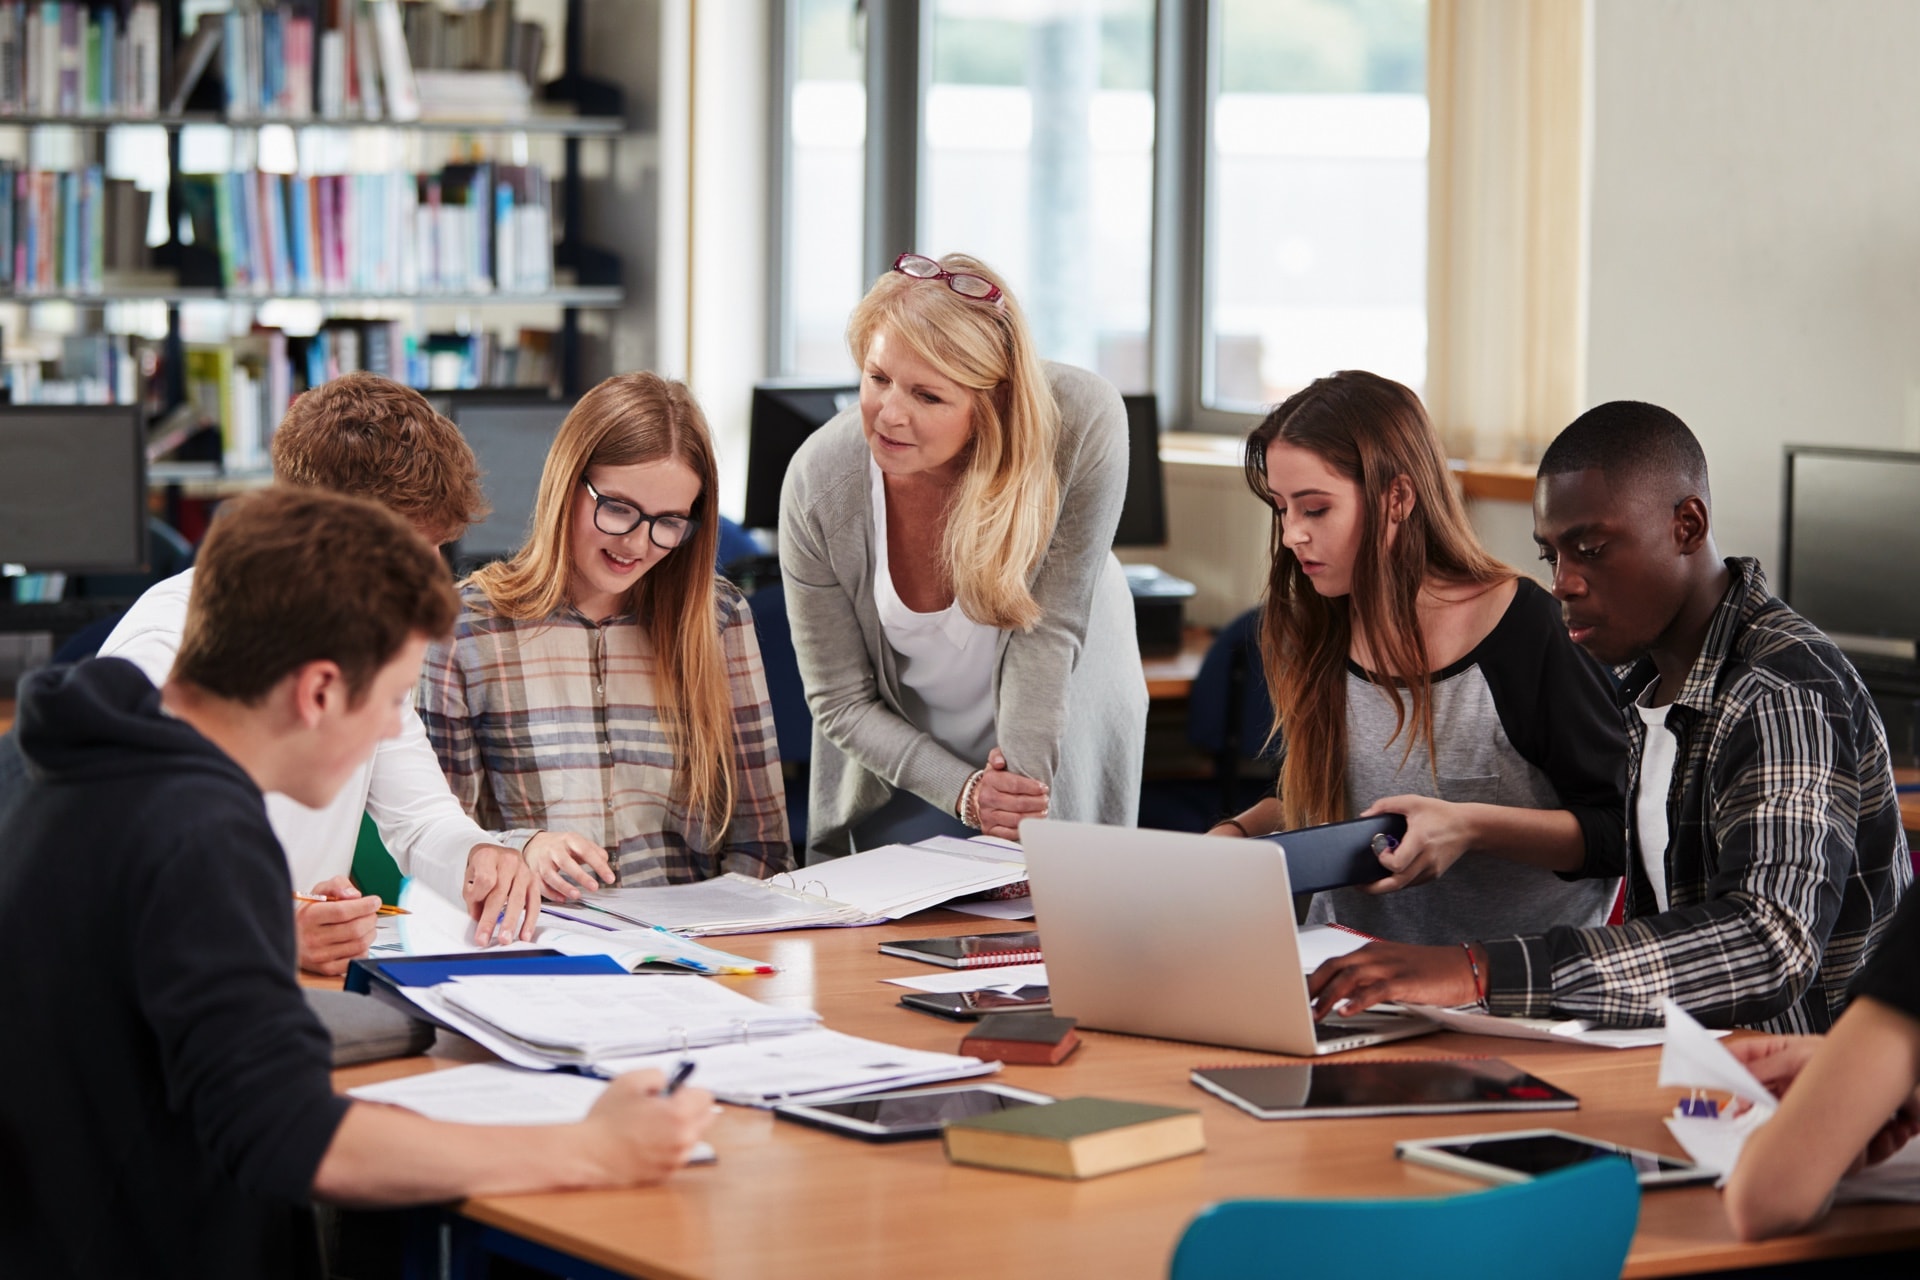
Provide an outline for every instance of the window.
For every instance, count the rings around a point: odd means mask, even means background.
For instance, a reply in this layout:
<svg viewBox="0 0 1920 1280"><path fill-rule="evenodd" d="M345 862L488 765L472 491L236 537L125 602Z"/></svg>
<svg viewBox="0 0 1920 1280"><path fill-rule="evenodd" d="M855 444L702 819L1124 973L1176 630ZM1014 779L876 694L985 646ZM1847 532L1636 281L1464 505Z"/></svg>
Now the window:
<svg viewBox="0 0 1920 1280"><path fill-rule="evenodd" d="M791 0L789 45L792 59L786 133L788 211L782 257L785 280L778 373L814 378L852 378L855 372L843 338L848 316L867 288L862 256L866 116L865 61L855 7L849 0Z"/></svg>
<svg viewBox="0 0 1920 1280"><path fill-rule="evenodd" d="M1152 0L1051 0L1043 5L1007 0L936 0L927 10L930 71L924 105L919 252L971 252L1005 275L1025 311L1042 356L1098 370L1124 392L1147 389L1153 194L1155 7Z"/></svg>
<svg viewBox="0 0 1920 1280"><path fill-rule="evenodd" d="M1213 7L1201 399L1211 409L1257 411L1337 368L1365 368L1421 389L1426 376L1426 174L1428 115L1425 91L1426 3L1422 0L1215 0Z"/></svg>

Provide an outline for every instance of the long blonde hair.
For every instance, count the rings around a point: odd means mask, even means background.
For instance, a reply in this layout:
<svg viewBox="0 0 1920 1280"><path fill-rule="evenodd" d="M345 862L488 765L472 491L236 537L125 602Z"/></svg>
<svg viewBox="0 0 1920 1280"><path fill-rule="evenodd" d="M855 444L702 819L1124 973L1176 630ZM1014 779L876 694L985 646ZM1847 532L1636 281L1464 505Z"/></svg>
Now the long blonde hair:
<svg viewBox="0 0 1920 1280"><path fill-rule="evenodd" d="M499 614L517 620L547 619L570 602L575 572L571 552L571 524L575 493L590 469L678 460L700 480L701 490L690 514L699 522L693 536L653 566L632 588L624 604L646 631L655 654L656 696L678 762L674 786L691 811L704 814L718 832L729 823L735 790L733 717L716 604L714 568L719 532L715 501L718 471L705 417L685 385L645 371L609 377L582 397L562 422L546 458L528 541L511 559L483 567L471 576Z"/></svg>
<svg viewBox="0 0 1920 1280"><path fill-rule="evenodd" d="M967 255L949 254L939 260L945 271L981 275L1001 288L1000 300L990 303L958 295L943 283L890 271L882 275L851 315L846 336L855 362L863 367L872 338L883 330L971 395L971 433L964 472L948 504L939 562L963 612L976 622L1004 629L1030 630L1043 615L1029 588L1057 524L1060 495L1055 462L1061 419L1022 313L1001 278L983 263Z"/></svg>
<svg viewBox="0 0 1920 1280"><path fill-rule="evenodd" d="M1256 427L1246 442L1245 469L1249 486L1272 510L1273 496L1266 473L1267 447L1277 439L1307 449L1360 488L1361 534L1349 596L1322 597L1282 542L1283 524L1276 508L1270 534L1271 565L1261 621L1262 660L1275 708L1274 735L1287 745L1279 792L1287 829L1347 818L1347 662L1354 619L1359 621L1381 690L1395 708L1395 740L1407 730L1405 754L1422 745L1437 770L1428 651L1416 608L1420 592L1431 578L1490 587L1517 576L1480 545L1452 483L1438 438L1416 394L1401 384L1368 372L1344 371L1319 379L1287 400ZM1404 476L1415 500L1389 549L1386 512L1394 484Z"/></svg>

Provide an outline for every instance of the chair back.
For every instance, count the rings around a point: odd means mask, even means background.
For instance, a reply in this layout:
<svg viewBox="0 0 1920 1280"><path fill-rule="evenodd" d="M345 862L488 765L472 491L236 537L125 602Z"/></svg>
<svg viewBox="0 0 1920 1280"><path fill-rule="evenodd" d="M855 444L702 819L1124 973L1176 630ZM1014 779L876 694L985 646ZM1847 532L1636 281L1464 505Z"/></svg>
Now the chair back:
<svg viewBox="0 0 1920 1280"><path fill-rule="evenodd" d="M761 653L785 783L790 837L797 854L805 848L808 812L808 767L811 757L813 723L799 670L782 584L777 577L746 596L753 618Z"/></svg>
<svg viewBox="0 0 1920 1280"><path fill-rule="evenodd" d="M1537 1178L1529 1182L1443 1198L1348 1200L1238 1200L1209 1206L1190 1223L1173 1253L1171 1280L1255 1280L1267 1277L1311 1277L1315 1280L1514 1280L1549 1275L1559 1280L1615 1280L1621 1273L1637 1222L1640 1188L1627 1160L1604 1159Z"/></svg>
<svg viewBox="0 0 1920 1280"><path fill-rule="evenodd" d="M1188 737L1195 746L1221 760L1261 760L1274 712L1257 644L1260 611L1256 608L1241 614L1217 632L1193 681L1189 701Z"/></svg>

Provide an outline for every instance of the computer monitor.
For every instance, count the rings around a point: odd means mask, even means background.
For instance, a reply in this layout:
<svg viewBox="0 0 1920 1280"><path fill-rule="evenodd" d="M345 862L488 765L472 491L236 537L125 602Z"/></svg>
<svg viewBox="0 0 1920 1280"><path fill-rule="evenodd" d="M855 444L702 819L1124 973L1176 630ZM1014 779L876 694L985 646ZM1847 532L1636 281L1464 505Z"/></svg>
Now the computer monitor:
<svg viewBox="0 0 1920 1280"><path fill-rule="evenodd" d="M141 571L147 560L147 503L144 417L139 406L0 406L0 564L31 572L128 573Z"/></svg>
<svg viewBox="0 0 1920 1280"><path fill-rule="evenodd" d="M859 387L855 384L777 380L763 382L755 386L751 402L750 439L743 526L750 529L772 529L778 527L780 494L787 468L802 442L842 410L858 403Z"/></svg>
<svg viewBox="0 0 1920 1280"><path fill-rule="evenodd" d="M450 416L474 451L482 473L483 492L492 510L486 519L471 527L460 541L454 556L456 567L463 572L490 561L505 558L519 549L528 535L546 456L559 426L572 404L551 398L512 395L490 398L471 393L452 400Z"/></svg>
<svg viewBox="0 0 1920 1280"><path fill-rule="evenodd" d="M1124 395L1129 437L1129 465L1127 489L1115 536L1115 545L1127 547L1156 547L1166 545L1165 484L1160 455L1160 431L1156 398L1153 394Z"/></svg>
<svg viewBox="0 0 1920 1280"><path fill-rule="evenodd" d="M1920 496L1920 452L1879 451L1790 445L1786 450L1783 549L1777 586L1788 604L1823 630L1840 638L1859 637L1912 643L1920 640L1920 517L1915 514Z"/></svg>

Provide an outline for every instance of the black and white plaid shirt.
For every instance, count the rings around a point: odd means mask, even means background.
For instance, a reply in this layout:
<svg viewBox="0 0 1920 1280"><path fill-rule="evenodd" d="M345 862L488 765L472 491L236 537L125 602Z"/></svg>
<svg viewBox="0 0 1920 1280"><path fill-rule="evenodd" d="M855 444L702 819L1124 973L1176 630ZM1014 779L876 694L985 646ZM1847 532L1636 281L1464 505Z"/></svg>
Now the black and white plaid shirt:
<svg viewBox="0 0 1920 1280"><path fill-rule="evenodd" d="M1770 594L1757 561L1735 557L1732 585L1714 615L1701 651L1667 717L1679 744L1668 802L1669 842L1665 857L1669 910L1660 911L1638 853L1630 791L1626 863L1590 861L1581 876L1628 876L1627 923L1617 927L1553 929L1541 935L1487 941L1489 1006L1499 1014L1584 1018L1620 1026L1661 1023L1660 1000L1669 995L1709 1027L1750 1027L1775 1032L1825 1032L1845 1007L1847 985L1872 951L1913 877L1882 721L1857 673L1827 636ZM1637 789L1646 730L1639 717L1629 713L1630 777ZM1624 708L1656 677L1649 659L1626 674L1621 700Z"/></svg>

